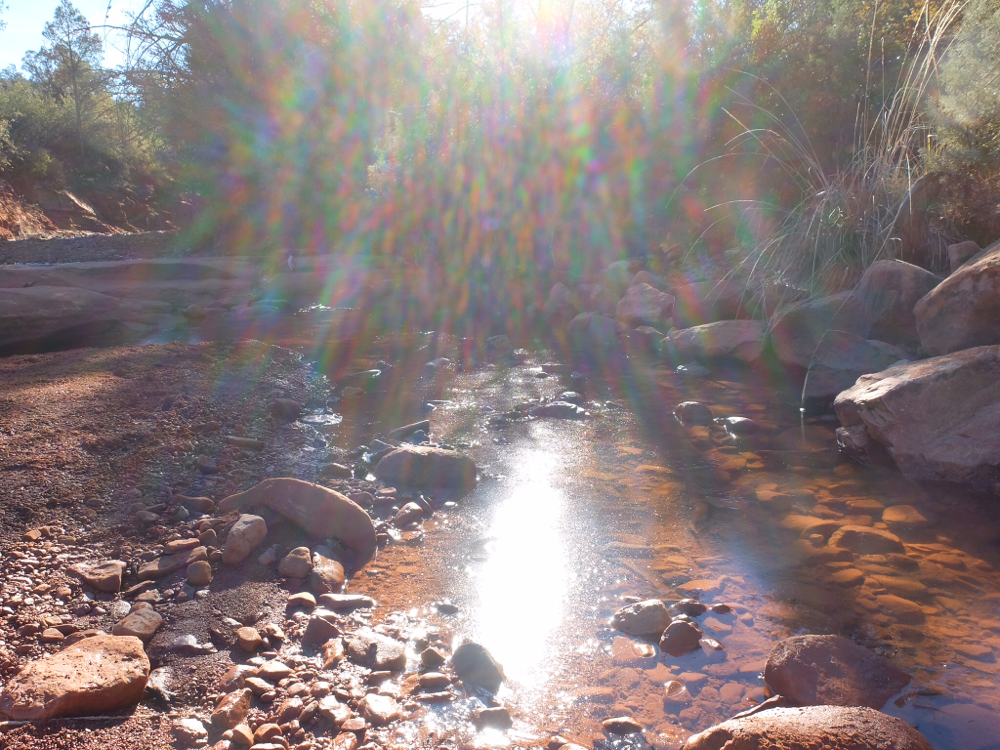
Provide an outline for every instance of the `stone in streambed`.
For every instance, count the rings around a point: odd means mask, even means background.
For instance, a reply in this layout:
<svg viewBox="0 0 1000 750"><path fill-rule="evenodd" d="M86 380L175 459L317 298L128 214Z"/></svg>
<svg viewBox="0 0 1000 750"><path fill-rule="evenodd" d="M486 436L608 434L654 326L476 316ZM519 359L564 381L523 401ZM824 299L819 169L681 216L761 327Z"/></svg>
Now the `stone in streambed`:
<svg viewBox="0 0 1000 750"><path fill-rule="evenodd" d="M637 636L659 637L670 623L672 618L664 602L658 599L652 599L639 602L623 607L616 612L611 619L611 625L618 630L627 634Z"/></svg>
<svg viewBox="0 0 1000 750"><path fill-rule="evenodd" d="M671 622L660 637L659 646L662 651L676 657L681 656L696 650L700 647L700 643L703 633L692 621L678 619Z"/></svg>
<svg viewBox="0 0 1000 750"><path fill-rule="evenodd" d="M894 750L932 750L931 746L921 734L901 720L864 707L813 706L804 708L775 708L732 719L710 728L689 738L680 750L760 750L765 747L769 750L874 750L879 747Z"/></svg>
<svg viewBox="0 0 1000 750"><path fill-rule="evenodd" d="M353 554L353 566L358 569L372 559L377 549L377 540L373 522L365 510L342 494L326 487L295 479L283 477L265 480L243 492L228 496L219 503L219 510L224 513L246 505L264 505L295 523L313 538L325 539L333 537L340 540Z"/></svg>
<svg viewBox="0 0 1000 750"><path fill-rule="evenodd" d="M150 671L150 664L139 638L98 635L83 640L29 664L7 682L0 696L0 712L13 720L41 721L58 717L105 713L133 705L141 699Z"/></svg>
<svg viewBox="0 0 1000 750"><path fill-rule="evenodd" d="M831 535L828 543L830 547L834 547L847 549L856 554L866 555L894 553L901 553L905 551L901 540L890 532L872 527L845 525L840 528Z"/></svg>
<svg viewBox="0 0 1000 750"><path fill-rule="evenodd" d="M116 636L134 636L145 642L149 641L162 625L163 619L161 615L150 608L135 610L114 626L112 633Z"/></svg>
<svg viewBox="0 0 1000 750"><path fill-rule="evenodd" d="M145 581L163 577L183 568L195 561L207 559L207 548L199 546L191 550L183 551L172 554L167 554L143 564L138 571L138 577L141 581Z"/></svg>
<svg viewBox="0 0 1000 750"><path fill-rule="evenodd" d="M483 688L492 693L496 693L506 678L502 667L493 657L486 648L476 642L464 641L454 652L452 660L455 671L458 676L470 689Z"/></svg>
<svg viewBox="0 0 1000 750"><path fill-rule="evenodd" d="M309 575L309 581L310 587L315 594L336 593L341 591L346 581L346 573L344 565L334 558L333 552L323 545L318 545L314 551L312 559L312 569Z"/></svg>
<svg viewBox="0 0 1000 750"><path fill-rule="evenodd" d="M394 671L404 669L406 662L405 646L400 642L367 629L362 629L351 635L346 641L346 652L349 659L355 663L369 667L376 671Z"/></svg>
<svg viewBox="0 0 1000 750"><path fill-rule="evenodd" d="M840 636L828 635L803 635L785 639L776 645L769 656L764 673L765 682L773 693L781 695L798 705L828 705L880 707L910 681L909 676L886 659Z"/></svg>
<svg viewBox="0 0 1000 750"><path fill-rule="evenodd" d="M401 487L437 488L467 491L472 489L476 482L476 466L470 457L454 451L433 447L404 445L389 452L379 461L374 470L375 474L386 484Z"/></svg>
<svg viewBox="0 0 1000 750"><path fill-rule="evenodd" d="M186 573L187 579L190 584L194 586L206 585L212 581L212 572L211 565L206 561L196 561L188 566Z"/></svg>
<svg viewBox="0 0 1000 750"><path fill-rule="evenodd" d="M120 591L122 582L122 576L127 565L124 561L111 560L94 564L73 566L70 570L77 575L85 582L99 591L107 593L112 593Z"/></svg>
<svg viewBox="0 0 1000 750"><path fill-rule="evenodd" d="M284 576L294 578L307 578L313 569L312 554L308 547L297 547L290 552L278 563L278 573Z"/></svg>
<svg viewBox="0 0 1000 750"><path fill-rule="evenodd" d="M232 565L238 564L245 560L256 546L265 539L267 532L267 525L263 518L254 515L242 514L231 528L227 536L222 561L227 564Z"/></svg>

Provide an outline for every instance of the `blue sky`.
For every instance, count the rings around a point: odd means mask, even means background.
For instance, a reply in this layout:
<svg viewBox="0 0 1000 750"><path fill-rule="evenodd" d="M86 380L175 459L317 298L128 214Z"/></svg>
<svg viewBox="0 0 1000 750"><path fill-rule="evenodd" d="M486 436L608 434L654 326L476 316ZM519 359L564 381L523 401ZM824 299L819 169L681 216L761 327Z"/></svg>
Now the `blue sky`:
<svg viewBox="0 0 1000 750"><path fill-rule="evenodd" d="M0 69L13 64L19 68L25 52L39 49L43 44L42 32L46 23L52 19L60 0L0 0L6 7L0 14L0 20L6 23L6 28L0 31ZM72 0L74 6L86 17L94 28L106 24L120 25L126 20L125 11L134 6L134 0L110 0L110 12L108 0ZM101 29L94 29L103 36L107 35L105 42L105 65L112 67L123 61L123 56L114 49L118 41L112 32Z"/></svg>

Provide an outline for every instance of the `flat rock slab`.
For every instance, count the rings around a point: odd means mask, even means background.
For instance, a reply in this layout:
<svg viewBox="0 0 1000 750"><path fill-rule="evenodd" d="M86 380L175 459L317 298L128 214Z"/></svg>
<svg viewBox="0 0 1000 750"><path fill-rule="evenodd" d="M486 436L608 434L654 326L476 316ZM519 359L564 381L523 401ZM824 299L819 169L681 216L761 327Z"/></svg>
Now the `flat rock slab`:
<svg viewBox="0 0 1000 750"><path fill-rule="evenodd" d="M71 571L77 575L85 582L99 591L107 593L112 593L120 591L122 582L122 576L127 565L123 561L112 560L93 564L83 564L72 567Z"/></svg>
<svg viewBox="0 0 1000 750"><path fill-rule="evenodd" d="M476 484L476 465L471 458L458 452L426 446L401 446L390 452L381 459L375 468L375 474L389 486L449 489L465 492L471 490Z"/></svg>
<svg viewBox="0 0 1000 750"><path fill-rule="evenodd" d="M734 718L689 738L681 750L813 750L932 750L931 745L921 734L900 719L883 714L870 708L830 706L815 706L803 708L774 708L740 718Z"/></svg>
<svg viewBox="0 0 1000 750"><path fill-rule="evenodd" d="M378 671L394 671L404 669L406 662L405 644L388 637L367 629L362 629L351 635L346 641L346 652L351 661Z"/></svg>
<svg viewBox="0 0 1000 750"><path fill-rule="evenodd" d="M228 496L219 503L219 511L225 513L247 505L264 505L297 524L311 537L321 539L332 537L339 539L353 554L354 568L360 568L371 560L377 550L377 541L373 522L365 510L342 494L322 486L291 478L275 478L266 480L243 492Z"/></svg>
<svg viewBox="0 0 1000 750"><path fill-rule="evenodd" d="M112 633L116 636L134 636L145 642L149 641L162 625L163 617L151 608L135 610L114 626Z"/></svg>
<svg viewBox="0 0 1000 750"><path fill-rule="evenodd" d="M842 637L833 635L803 635L785 639L776 645L769 656L764 673L765 682L773 693L782 696L799 705L865 706L878 709L910 681L910 677L883 657Z"/></svg>
<svg viewBox="0 0 1000 750"><path fill-rule="evenodd" d="M163 577L183 568L194 562L207 559L207 547L196 547L195 549L162 556L143 564L138 571L138 578L143 581L152 580Z"/></svg>
<svg viewBox="0 0 1000 750"><path fill-rule="evenodd" d="M30 663L8 682L0 695L0 712L13 720L43 720L60 717L100 714L118 710L135 704L141 699L150 671L150 663L139 638L99 635L82 640L60 651Z"/></svg>

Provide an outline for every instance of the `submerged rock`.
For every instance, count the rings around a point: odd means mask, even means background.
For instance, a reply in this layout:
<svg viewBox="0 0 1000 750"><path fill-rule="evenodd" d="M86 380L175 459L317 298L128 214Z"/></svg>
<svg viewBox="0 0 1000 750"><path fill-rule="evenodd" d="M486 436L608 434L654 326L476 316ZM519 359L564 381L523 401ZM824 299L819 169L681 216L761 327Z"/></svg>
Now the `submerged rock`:
<svg viewBox="0 0 1000 750"><path fill-rule="evenodd" d="M659 637L671 622L671 616L665 603L658 599L651 599L631 604L621 608L612 616L611 623L616 629L629 635L640 636Z"/></svg>
<svg viewBox="0 0 1000 750"><path fill-rule="evenodd" d="M375 474L386 484L399 487L439 488L461 491L469 491L476 485L476 466L471 458L455 451L434 447L404 445L390 451L379 461L374 470Z"/></svg>
<svg viewBox="0 0 1000 750"><path fill-rule="evenodd" d="M921 734L901 720L865 707L813 706L804 708L774 708L724 722L693 736L682 746L682 750L760 750L765 747L769 750L881 750L932 750L931 746Z"/></svg>
<svg viewBox="0 0 1000 750"><path fill-rule="evenodd" d="M590 416L588 412L580 406L566 401L555 401L532 407L529 412L532 416L565 419L581 419Z"/></svg>
<svg viewBox="0 0 1000 750"><path fill-rule="evenodd" d="M498 663L485 647L475 642L465 641L455 650L452 659L453 665L457 675L470 690L482 688L494 694L499 691L500 686L506 679L502 666Z"/></svg>
<svg viewBox="0 0 1000 750"><path fill-rule="evenodd" d="M880 707L910 681L909 676L886 659L842 637L833 635L804 635L785 639L776 645L769 656L764 673L764 680L773 693L783 696L798 705L827 705Z"/></svg>

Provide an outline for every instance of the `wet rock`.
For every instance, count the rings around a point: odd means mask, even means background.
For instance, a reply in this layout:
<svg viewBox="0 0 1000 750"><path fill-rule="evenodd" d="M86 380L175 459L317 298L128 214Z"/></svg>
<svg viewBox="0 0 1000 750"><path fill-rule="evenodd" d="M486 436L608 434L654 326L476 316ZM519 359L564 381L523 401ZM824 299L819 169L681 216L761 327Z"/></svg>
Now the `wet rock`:
<svg viewBox="0 0 1000 750"><path fill-rule="evenodd" d="M364 595L356 594L340 594L328 593L319 597L319 604L328 609L335 612L346 611L363 608L374 608L377 604L373 598Z"/></svg>
<svg viewBox="0 0 1000 750"><path fill-rule="evenodd" d="M211 565L206 561L196 561L187 567L186 576L189 583L194 586L199 586L206 585L212 581L212 572Z"/></svg>
<svg viewBox="0 0 1000 750"><path fill-rule="evenodd" d="M583 396L581 394L574 391L564 391L558 395L556 400L566 402L580 406L584 406L585 401Z"/></svg>
<svg viewBox="0 0 1000 750"><path fill-rule="evenodd" d="M414 522L419 521L423 516L424 510L417 502L409 502L404 505L396 514L393 519L394 526L402 527Z"/></svg>
<svg viewBox="0 0 1000 750"><path fill-rule="evenodd" d="M323 661L323 669L329 669L335 666L341 662L345 656L345 649L342 640L338 638L333 638L322 645Z"/></svg>
<svg viewBox="0 0 1000 750"><path fill-rule="evenodd" d="M676 362L701 361L724 357L730 357L746 362L756 361L762 353L765 337L764 325L761 321L745 320L724 320L674 331L664 343L668 352L674 356Z"/></svg>
<svg viewBox="0 0 1000 750"><path fill-rule="evenodd" d="M370 517L362 508L340 493L318 485L290 478L267 479L248 490L228 497L220 502L219 509L224 513L246 505L261 504L268 507L297 524L311 537L322 539L333 537L340 540L353 554L355 567L360 568L372 559L378 546L373 523Z"/></svg>
<svg viewBox="0 0 1000 750"><path fill-rule="evenodd" d="M683 704L690 704L692 701L692 696L684 683L677 680L668 680L664 686L664 700L670 703Z"/></svg>
<svg viewBox="0 0 1000 750"><path fill-rule="evenodd" d="M687 654L700 648L700 640L704 634L692 621L678 619L671 622L660 637L659 646L661 651L677 657Z"/></svg>
<svg viewBox="0 0 1000 750"><path fill-rule="evenodd" d="M882 514L882 520L891 528L925 528L933 523L921 511L911 505L897 505L885 508Z"/></svg>
<svg viewBox="0 0 1000 750"><path fill-rule="evenodd" d="M294 422L299 416L301 412L301 403L292 399L280 398L272 401L268 404L268 411L271 416L278 420L288 422Z"/></svg>
<svg viewBox="0 0 1000 750"><path fill-rule="evenodd" d="M563 401L555 401L535 406L529 409L529 413L533 416L538 417L564 419L582 419L589 416L589 412L575 404Z"/></svg>
<svg viewBox="0 0 1000 750"><path fill-rule="evenodd" d="M339 617L335 613L322 609L315 609L308 622L302 638L304 645L316 645L324 643L332 638L340 636L341 630Z"/></svg>
<svg viewBox="0 0 1000 750"><path fill-rule="evenodd" d="M405 644L367 629L360 629L346 639L346 654L351 661L357 664L369 667L377 671L395 671L404 669L406 662Z"/></svg>
<svg viewBox="0 0 1000 750"><path fill-rule="evenodd" d="M841 527L831 535L828 543L830 547L834 547L847 549L856 554L864 555L894 553L904 552L904 548L900 539L890 532L872 527L848 525Z"/></svg>
<svg viewBox="0 0 1000 750"><path fill-rule="evenodd" d="M673 311L675 298L671 295L658 290L649 284L640 283L629 287L615 308L615 317L630 328L646 325L665 330L671 329L673 322Z"/></svg>
<svg viewBox="0 0 1000 750"><path fill-rule="evenodd" d="M343 564L333 558L333 553L323 545L318 545L314 551L312 559L312 569L309 575L309 586L315 594L336 593L341 591L346 581L346 572Z"/></svg>
<svg viewBox="0 0 1000 750"><path fill-rule="evenodd" d="M508 709L503 707L494 707L479 710L473 716L473 724L480 730L491 728L503 730L510 729L513 725L513 720Z"/></svg>
<svg viewBox="0 0 1000 750"><path fill-rule="evenodd" d="M672 618L683 615L689 617L699 617L707 611L706 605L695 599L688 598L680 600L671 604L667 611Z"/></svg>
<svg viewBox="0 0 1000 750"><path fill-rule="evenodd" d="M467 491L472 489L476 482L476 466L472 459L458 452L434 447L404 445L391 451L380 460L373 471L385 483L399 487L437 488Z"/></svg>
<svg viewBox="0 0 1000 750"><path fill-rule="evenodd" d="M211 719L213 726L225 729L230 729L243 722L249 710L253 694L249 689L245 688L227 694L212 713Z"/></svg>
<svg viewBox="0 0 1000 750"><path fill-rule="evenodd" d="M426 668L431 669L436 669L445 663L447 659L444 653L440 650L434 647L427 647L420 654L421 665Z"/></svg>
<svg viewBox="0 0 1000 750"><path fill-rule="evenodd" d="M712 424L713 418L711 411L708 406L702 403L694 401L686 401L678 404L675 408L673 413L683 426L687 427L698 426L706 426Z"/></svg>
<svg viewBox="0 0 1000 750"><path fill-rule="evenodd" d="M659 637L671 622L671 617L664 602L658 599L652 599L639 602L620 608L611 618L611 623L617 630L631 635L643 637Z"/></svg>
<svg viewBox="0 0 1000 750"><path fill-rule="evenodd" d="M1000 362L1000 346L988 346L892 367L879 373L862 376L853 387L839 395L835 402L837 414L847 431L862 425L868 442L861 441L873 459L889 454L904 475L911 479L989 485L998 481L997 458L1000 453L1000 435L995 428L1000 410L1000 394L996 386L996 372Z"/></svg>
<svg viewBox="0 0 1000 750"><path fill-rule="evenodd" d="M127 566L125 562L113 560L103 562L94 564L73 566L70 570L88 584L99 591L107 593L120 592L123 572Z"/></svg>
<svg viewBox="0 0 1000 750"><path fill-rule="evenodd" d="M134 611L113 627L112 634L116 636L134 636L145 642L149 641L162 625L163 619L161 615L151 609L141 609Z"/></svg>
<svg viewBox="0 0 1000 750"><path fill-rule="evenodd" d="M248 557L253 549L267 537L267 525L263 518L253 515L243 514L233 525L228 533L222 559L224 563L231 565L239 564Z"/></svg>
<svg viewBox="0 0 1000 750"><path fill-rule="evenodd" d="M827 705L880 707L911 680L909 676L886 659L840 636L828 635L804 635L785 639L776 645L769 656L764 673L765 681L772 692L783 696L798 705Z"/></svg>
<svg viewBox="0 0 1000 750"><path fill-rule="evenodd" d="M374 694L367 694L360 702L359 709L363 717L374 726L383 726L400 717L401 713L401 708L397 702L389 696Z"/></svg>
<svg viewBox="0 0 1000 750"><path fill-rule="evenodd" d="M810 362L802 392L802 402L806 407L828 409L839 393L852 387L860 376L881 371L901 361L911 359L905 350L881 341L868 340L847 332L830 330L823 335Z"/></svg>
<svg viewBox="0 0 1000 750"><path fill-rule="evenodd" d="M877 606L882 613L899 622L912 625L923 623L926 617L922 608L916 603L905 598L892 594L884 594L875 597Z"/></svg>
<svg viewBox="0 0 1000 750"><path fill-rule="evenodd" d="M804 708L774 708L724 722L689 738L681 750L758 750L764 746L772 750L871 750L875 748L891 748L895 750L931 750L931 746L924 737L900 719L883 714L870 708L829 706L815 706Z"/></svg>
<svg viewBox="0 0 1000 750"><path fill-rule="evenodd" d="M499 690L500 686L506 679L502 667L493 657L486 648L477 643L465 640L455 651L452 658L452 662L457 675L471 690L482 688L494 694Z"/></svg>
<svg viewBox="0 0 1000 750"><path fill-rule="evenodd" d="M38 721L59 717L111 712L136 704L142 697L150 671L150 664L139 638L97 635L85 639L27 665L8 681L0 695L0 712L12 720Z"/></svg>
<svg viewBox="0 0 1000 750"><path fill-rule="evenodd" d="M625 735L642 732L644 728L642 724L630 716L621 716L605 719L602 723L603 728L608 734Z"/></svg>
<svg viewBox="0 0 1000 750"><path fill-rule="evenodd" d="M312 558L312 554L308 547L297 547L290 552L278 563L278 573L284 576L294 578L304 578L308 577L313 568Z"/></svg>

